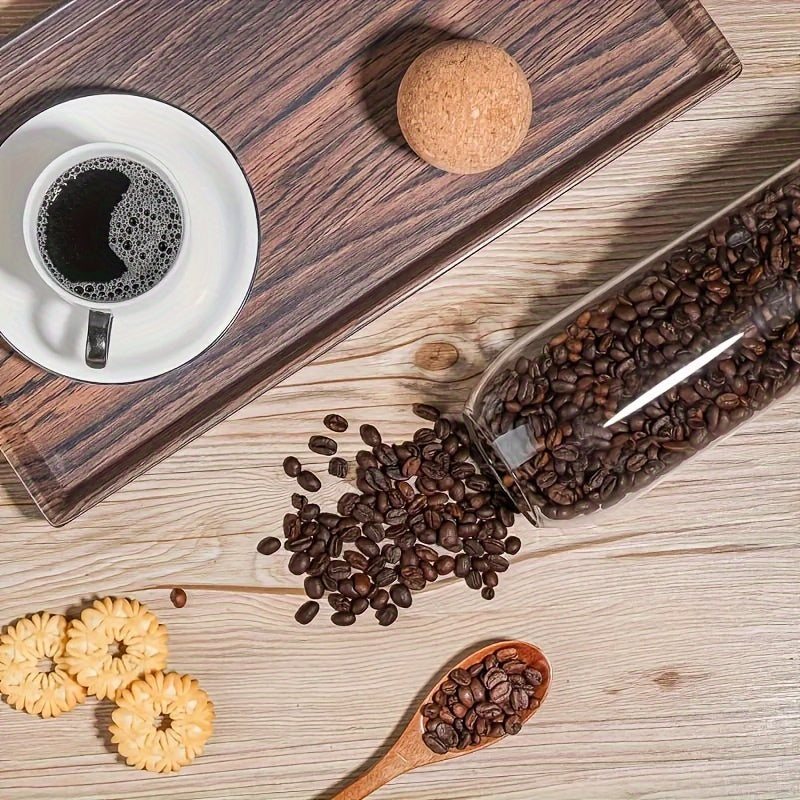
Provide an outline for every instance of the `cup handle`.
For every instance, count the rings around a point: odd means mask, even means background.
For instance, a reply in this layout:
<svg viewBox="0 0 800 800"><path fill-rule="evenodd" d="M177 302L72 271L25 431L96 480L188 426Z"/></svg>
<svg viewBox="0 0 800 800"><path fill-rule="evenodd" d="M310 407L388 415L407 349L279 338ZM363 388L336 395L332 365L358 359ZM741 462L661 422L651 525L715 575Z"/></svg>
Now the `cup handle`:
<svg viewBox="0 0 800 800"><path fill-rule="evenodd" d="M100 369L105 367L107 363L111 329L113 319L113 315L107 312L91 309L89 315L85 357L86 364L91 368Z"/></svg>

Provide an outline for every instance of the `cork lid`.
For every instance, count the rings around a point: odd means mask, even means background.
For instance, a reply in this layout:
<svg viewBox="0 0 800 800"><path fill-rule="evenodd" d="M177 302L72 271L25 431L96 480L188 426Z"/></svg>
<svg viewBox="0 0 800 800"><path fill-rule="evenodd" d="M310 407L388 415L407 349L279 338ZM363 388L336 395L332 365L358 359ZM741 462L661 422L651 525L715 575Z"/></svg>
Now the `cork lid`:
<svg viewBox="0 0 800 800"><path fill-rule="evenodd" d="M504 163L518 150L530 126L532 113L532 96L526 77L517 62L501 48L485 42L473 40L453 40L436 45L423 52L406 71L398 92L397 109L400 127L410 147L427 162L445 171L462 174L483 172Z"/></svg>

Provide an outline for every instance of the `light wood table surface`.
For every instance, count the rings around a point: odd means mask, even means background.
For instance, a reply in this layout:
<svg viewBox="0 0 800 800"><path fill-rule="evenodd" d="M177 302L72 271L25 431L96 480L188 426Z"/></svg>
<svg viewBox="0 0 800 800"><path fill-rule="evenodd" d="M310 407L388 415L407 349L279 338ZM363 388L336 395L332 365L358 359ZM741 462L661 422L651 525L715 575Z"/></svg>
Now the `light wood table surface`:
<svg viewBox="0 0 800 800"><path fill-rule="evenodd" d="M777 404L720 446L694 460L612 524L553 532L518 524L524 544L490 604L456 580L439 581L391 629L378 628L371 616L350 629L336 629L322 617L302 628L291 618L303 595L283 553L264 559L254 551L259 538L279 529L292 487L280 468L284 454L300 454L326 411L340 411L352 421L341 450L355 452L359 422L375 421L392 441L412 433L411 402L429 399L457 411L486 363L524 332L800 155L800 0L708 0L706 6L741 58L745 70L735 82L78 520L58 531L44 523L5 463L0 464L0 622L43 609L64 613L94 595L129 594L150 604L170 630L170 667L197 676L217 705L217 728L204 756L176 777L149 775L124 766L105 742L110 707L91 700L60 719L44 721L0 706L0 796L1 800L147 798L324 800L386 750L419 696L446 664L490 638L532 640L548 654L555 673L550 697L526 731L477 755L406 775L374 795L377 800L529 800L736 798L800 798L800 419L796 396ZM49 3L0 0L0 33L10 32ZM185 586L190 600L181 611L170 606L169 590Z"/></svg>

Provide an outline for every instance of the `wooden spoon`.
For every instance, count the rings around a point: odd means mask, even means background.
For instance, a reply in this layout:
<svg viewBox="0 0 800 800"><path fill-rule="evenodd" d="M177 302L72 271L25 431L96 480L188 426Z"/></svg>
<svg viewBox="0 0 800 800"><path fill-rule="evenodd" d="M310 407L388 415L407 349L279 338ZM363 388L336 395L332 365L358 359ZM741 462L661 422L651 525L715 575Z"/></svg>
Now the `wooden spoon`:
<svg viewBox="0 0 800 800"><path fill-rule="evenodd" d="M452 750L442 754L436 754L425 745L422 739L425 721L421 712L422 707L431 702L431 698L447 675L443 675L435 684L412 718L407 727L384 757L365 774L335 796L332 800L361 800L396 777L416 768L469 754L507 738L506 736L493 738L484 737L482 743L459 750ZM543 680L535 695L541 705L547 695L551 676L550 665L543 653L535 646L521 641L501 641L485 647L469 655L452 668L461 667L466 669L480 661L489 654L506 647L516 647L518 658L541 672ZM538 706L519 713L522 722L526 723L537 710Z"/></svg>

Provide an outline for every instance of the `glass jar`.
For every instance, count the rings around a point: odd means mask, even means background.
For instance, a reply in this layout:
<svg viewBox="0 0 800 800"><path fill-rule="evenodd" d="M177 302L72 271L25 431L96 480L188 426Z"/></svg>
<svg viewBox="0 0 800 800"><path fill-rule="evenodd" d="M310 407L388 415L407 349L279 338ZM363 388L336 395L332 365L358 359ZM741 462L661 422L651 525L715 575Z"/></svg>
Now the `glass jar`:
<svg viewBox="0 0 800 800"><path fill-rule="evenodd" d="M522 512L536 525L546 525L597 512L641 492L699 451L723 437L800 382L800 160L652 256L639 263L515 343L495 360L471 395L464 413L474 440Z"/></svg>

